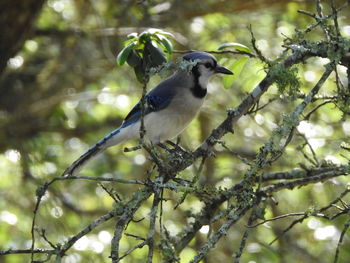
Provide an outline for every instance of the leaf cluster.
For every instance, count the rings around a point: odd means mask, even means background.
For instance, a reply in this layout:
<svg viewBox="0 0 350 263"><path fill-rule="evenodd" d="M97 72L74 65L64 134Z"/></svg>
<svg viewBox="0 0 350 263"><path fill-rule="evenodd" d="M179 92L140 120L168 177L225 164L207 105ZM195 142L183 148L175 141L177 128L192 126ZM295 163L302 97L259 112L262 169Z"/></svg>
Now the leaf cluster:
<svg viewBox="0 0 350 263"><path fill-rule="evenodd" d="M133 68L138 81L142 83L147 83L149 78L148 74L151 68L157 67L167 62L167 59L165 53L170 54L173 52L173 46L168 38L173 36L171 33L158 29L151 28L146 30L139 34L137 33L132 33L127 36L128 40L124 44L125 47L120 51L117 57L117 64L121 66L126 62Z"/></svg>

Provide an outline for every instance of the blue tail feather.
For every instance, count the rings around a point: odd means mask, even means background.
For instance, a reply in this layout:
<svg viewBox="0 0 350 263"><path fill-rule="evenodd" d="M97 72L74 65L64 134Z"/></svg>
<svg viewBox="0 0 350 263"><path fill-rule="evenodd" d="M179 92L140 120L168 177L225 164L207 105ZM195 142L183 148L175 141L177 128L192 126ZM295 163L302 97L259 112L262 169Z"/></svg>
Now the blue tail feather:
<svg viewBox="0 0 350 263"><path fill-rule="evenodd" d="M71 176L75 175L81 168L84 165L93 157L103 151L106 147L107 142L117 134L120 132L120 129L116 129L102 139L98 142L82 155L75 161L64 171L62 175L66 175Z"/></svg>

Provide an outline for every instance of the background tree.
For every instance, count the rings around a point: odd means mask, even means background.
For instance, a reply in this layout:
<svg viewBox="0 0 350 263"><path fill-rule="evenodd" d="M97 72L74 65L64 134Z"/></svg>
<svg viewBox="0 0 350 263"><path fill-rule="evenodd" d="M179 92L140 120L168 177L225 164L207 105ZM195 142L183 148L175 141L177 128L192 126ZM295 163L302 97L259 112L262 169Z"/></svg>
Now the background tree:
<svg viewBox="0 0 350 263"><path fill-rule="evenodd" d="M0 262L146 262L213 262L219 260L223 262L348 262L350 258L350 241L346 234L349 226L349 150L350 40L349 1L309 1L246 1L240 4L233 1L146 1L108 1L51 0L42 5L43 1L28 2L28 6L6 1L2 5L2 35L0 67L1 76L0 87L0 165L1 169L0 202ZM130 66L117 67L115 59L129 33L140 32L151 26L173 33L176 51L170 57L171 61L191 49L213 51L220 62L236 73L233 78L213 79L209 88L209 95L204 110L181 137L181 144L186 150L177 148L166 151L155 147L124 153L124 147L112 147L82 171L78 177L60 177L61 172L90 145L119 125L131 106L139 100L143 91ZM233 45L218 52L219 45L231 42L245 44L250 50ZM147 86L152 88L162 77L152 76ZM136 142L127 142L126 147L136 146ZM32 24L40 9L38 19Z"/></svg>

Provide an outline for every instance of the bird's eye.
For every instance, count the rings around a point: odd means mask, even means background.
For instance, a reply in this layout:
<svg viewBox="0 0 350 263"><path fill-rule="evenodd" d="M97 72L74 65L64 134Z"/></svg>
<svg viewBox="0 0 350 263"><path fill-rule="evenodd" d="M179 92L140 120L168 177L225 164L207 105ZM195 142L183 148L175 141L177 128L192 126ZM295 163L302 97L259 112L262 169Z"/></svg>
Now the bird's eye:
<svg viewBox="0 0 350 263"><path fill-rule="evenodd" d="M203 65L207 68L211 68L211 64L208 62Z"/></svg>

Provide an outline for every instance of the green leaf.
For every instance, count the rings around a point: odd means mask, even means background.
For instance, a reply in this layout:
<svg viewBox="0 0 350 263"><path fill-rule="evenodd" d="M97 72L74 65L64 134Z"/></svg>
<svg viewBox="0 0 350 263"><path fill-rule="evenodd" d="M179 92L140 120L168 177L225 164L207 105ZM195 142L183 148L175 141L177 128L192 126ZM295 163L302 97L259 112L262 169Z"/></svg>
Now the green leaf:
<svg viewBox="0 0 350 263"><path fill-rule="evenodd" d="M127 39L133 39L137 37L139 35L135 32L133 33L131 33L127 35Z"/></svg>
<svg viewBox="0 0 350 263"><path fill-rule="evenodd" d="M145 31L143 32L139 35L139 39L140 43L145 43L150 41L150 38L151 34L149 32Z"/></svg>
<svg viewBox="0 0 350 263"><path fill-rule="evenodd" d="M149 42L145 45L144 52L144 59L148 67L156 67L166 62L166 58L164 53L161 49L151 42Z"/></svg>
<svg viewBox="0 0 350 263"><path fill-rule="evenodd" d="M163 35L157 34L156 35L158 39L157 43L158 42L164 47L166 51L170 54L173 52L173 46L171 42L165 37Z"/></svg>
<svg viewBox="0 0 350 263"><path fill-rule="evenodd" d="M239 51L247 52L251 52L251 50L246 46L242 44L233 42L229 42L231 43L227 43L221 44L218 48L218 50L222 50L227 48L231 48L235 49Z"/></svg>
<svg viewBox="0 0 350 263"><path fill-rule="evenodd" d="M144 65L140 64L134 67L134 72L138 81L141 83L144 83L144 78L145 76L143 66Z"/></svg>
<svg viewBox="0 0 350 263"><path fill-rule="evenodd" d="M164 31L160 29L155 28L151 28L146 31L150 33L150 34L157 35L161 35L169 37L175 38L173 34L169 32Z"/></svg>
<svg viewBox="0 0 350 263"><path fill-rule="evenodd" d="M139 55L135 50L132 50L127 59L127 63L132 67L136 67L138 65L142 63L142 59Z"/></svg>
<svg viewBox="0 0 350 263"><path fill-rule="evenodd" d="M122 43L124 44L122 45L126 46L130 44L131 43L135 43L136 46L137 42L137 39L133 38L134 39L128 39Z"/></svg>
<svg viewBox="0 0 350 263"><path fill-rule="evenodd" d="M133 42L129 44L120 51L117 57L117 64L121 66L124 64L128 57L132 49L135 45L135 42Z"/></svg>
<svg viewBox="0 0 350 263"><path fill-rule="evenodd" d="M248 57L244 56L237 60L230 66L228 67L234 74L232 77L224 79L224 87L226 88L230 88L235 81L237 80L241 73L245 65L248 60Z"/></svg>
<svg viewBox="0 0 350 263"><path fill-rule="evenodd" d="M172 33L163 31L161 31L157 33L166 37L168 37L175 38L175 37Z"/></svg>

